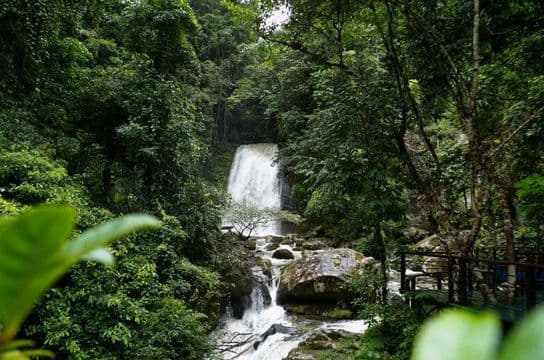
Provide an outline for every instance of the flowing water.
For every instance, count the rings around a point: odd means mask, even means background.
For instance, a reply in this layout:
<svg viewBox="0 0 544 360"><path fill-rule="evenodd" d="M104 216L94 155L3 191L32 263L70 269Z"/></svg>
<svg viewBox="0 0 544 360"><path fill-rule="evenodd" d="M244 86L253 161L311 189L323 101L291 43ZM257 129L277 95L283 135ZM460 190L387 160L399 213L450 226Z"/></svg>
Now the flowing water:
<svg viewBox="0 0 544 360"><path fill-rule="evenodd" d="M272 264L266 274L261 266L255 266L252 270L252 291L241 319L236 319L230 314L225 315L218 327L211 336L216 346L216 354L220 359L265 360L281 360L313 331L317 331L321 329L346 331L361 334L366 328L367 322L363 320L343 321L319 321L290 316L283 307L277 304L276 295L282 267L294 260L281 260L272 258L274 251L267 251L271 239L267 235L282 235L280 221L275 221L256 230L256 246L255 255ZM261 208L270 207L281 208L281 184L280 173L276 162L278 147L274 144L241 145L236 152L229 178L228 190L234 201L243 201ZM303 254L294 250L295 244L279 246L291 251L298 260Z"/></svg>
<svg viewBox="0 0 544 360"><path fill-rule="evenodd" d="M230 171L227 190L234 202L245 203L258 208L274 208L279 209L281 206L281 187L282 183L279 174L279 167L275 160L278 155L278 146L274 144L254 144L238 146ZM281 235L281 221L271 221L268 223L257 227L252 233L252 236Z"/></svg>

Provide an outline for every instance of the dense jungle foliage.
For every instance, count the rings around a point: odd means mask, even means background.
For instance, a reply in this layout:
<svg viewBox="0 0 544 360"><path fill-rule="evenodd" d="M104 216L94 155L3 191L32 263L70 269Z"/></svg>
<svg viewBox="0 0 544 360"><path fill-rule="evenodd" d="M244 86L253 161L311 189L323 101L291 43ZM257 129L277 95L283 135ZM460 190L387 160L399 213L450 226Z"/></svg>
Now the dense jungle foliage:
<svg viewBox="0 0 544 360"><path fill-rule="evenodd" d="M131 236L113 243L113 252L117 259L116 267L104 270L97 264L79 264L47 294L25 325L22 335L36 340L56 353L59 358L82 359L184 358L200 360L209 349L207 334L214 327L226 301L230 283L223 280L241 264L239 258L221 251L221 247L237 245L222 243L217 227L223 200L223 173L210 159L210 153L221 140L216 123L231 85L228 79L236 77L238 46L249 38L243 26L235 24L218 1L155 0L127 2L119 0L79 1L42 0L22 1L0 1L0 213L13 215L32 205L44 202L70 205L78 209L77 229L84 229L125 212L143 212L155 214L165 225L159 230Z"/></svg>
<svg viewBox="0 0 544 360"><path fill-rule="evenodd" d="M241 143L272 142L280 143L282 166L292 188L291 211L303 217L299 231L329 238L334 245L352 247L385 263L389 255L413 242L405 229L416 228L438 236L445 251L467 254L479 247L495 248L510 263L515 263L516 251L542 251L544 233L544 3L539 0L504 1L470 0L248 0L0 0L0 215L15 215L38 203L65 204L77 209L76 233L130 211L153 214L163 222L162 228L125 237L111 244L117 263L113 269L92 263L79 263L44 296L24 325L21 336L34 339L62 359L202 359L211 349L207 338L225 308L235 280L244 274L241 240L225 239L218 227L227 198L223 188L235 147ZM353 358L407 358L418 323L405 309L383 304L375 311L365 304L384 300L354 285L353 307L364 313L378 314L387 319L365 334L366 343ZM278 18L277 9L287 9L288 16Z"/></svg>

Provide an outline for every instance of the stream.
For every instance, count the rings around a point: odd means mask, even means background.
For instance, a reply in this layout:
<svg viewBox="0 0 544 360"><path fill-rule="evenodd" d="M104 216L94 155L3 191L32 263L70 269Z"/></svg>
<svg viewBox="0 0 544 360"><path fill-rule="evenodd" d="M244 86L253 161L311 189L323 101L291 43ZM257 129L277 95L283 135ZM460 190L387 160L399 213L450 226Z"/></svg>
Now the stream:
<svg viewBox="0 0 544 360"><path fill-rule="evenodd" d="M230 360L236 359L251 360L282 360L312 333L325 330L363 333L369 323L365 320L326 321L321 319L317 320L289 314L283 306L277 304L276 297L282 267L290 262L299 259L303 256L301 251L296 251L296 244L281 244L278 249L287 249L293 253L294 260L273 259L273 254L277 249L269 250L273 236L284 236L281 221L273 221L256 229L253 234L256 240L255 255L271 265L269 271L263 271L263 267L255 265L252 269L252 292L245 304L245 309L241 319L236 319L230 311L222 318L219 325L211 335L216 350L215 354L219 359ZM278 147L274 144L241 145L237 150L232 164L229 178L228 191L234 201L242 201L261 208L268 207L280 208L282 204L282 181L277 163Z"/></svg>

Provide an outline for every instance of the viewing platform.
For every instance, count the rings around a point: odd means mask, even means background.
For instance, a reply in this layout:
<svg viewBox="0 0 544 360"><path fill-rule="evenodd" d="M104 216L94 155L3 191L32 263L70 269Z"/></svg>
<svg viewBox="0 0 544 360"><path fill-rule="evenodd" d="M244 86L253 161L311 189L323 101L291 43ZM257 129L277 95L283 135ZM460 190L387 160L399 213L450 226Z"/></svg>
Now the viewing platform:
<svg viewBox="0 0 544 360"><path fill-rule="evenodd" d="M400 255L400 292L404 295L406 300L413 308L427 315L437 309L448 306L457 306L496 311L505 322L514 322L520 318L529 310L539 303L544 302L544 253L517 253L516 263L510 263L505 261L503 256L493 249L477 249L469 256L465 256L443 252L409 251L402 251ZM515 285L508 281L508 267L515 276Z"/></svg>

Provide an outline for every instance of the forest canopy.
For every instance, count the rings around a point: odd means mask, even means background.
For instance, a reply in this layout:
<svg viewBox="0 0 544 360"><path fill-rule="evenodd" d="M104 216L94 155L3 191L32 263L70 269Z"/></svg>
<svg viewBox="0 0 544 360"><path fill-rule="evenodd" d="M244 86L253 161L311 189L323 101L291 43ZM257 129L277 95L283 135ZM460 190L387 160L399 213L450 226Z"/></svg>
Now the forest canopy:
<svg viewBox="0 0 544 360"><path fill-rule="evenodd" d="M331 248L347 247L376 258L383 268L377 279L356 279L350 288L352 311L386 319L369 331L355 360L375 356L388 359L408 359L417 327L414 313L388 307L385 285L401 251L415 247L423 238L437 240L432 250L468 257L489 249L508 266L507 295L512 303L518 288L515 265L523 253L542 253L544 229L544 3L539 0L501 1L473 0L239 0L0 0L0 216L17 216L42 203L68 205L76 210L75 234L119 216L134 212L151 214L163 222L160 228L119 238L110 245L117 265L109 269L87 261L76 265L47 291L19 332L65 359L202 359L213 350L208 337L233 299L249 295L248 239L221 231L222 218L232 204L226 191L228 172L237 145L266 142L279 144L279 166L291 192L282 209L269 209L272 215L296 220L298 234ZM244 218L254 219L257 210L243 209ZM382 304L380 308L362 306L368 299ZM373 349L372 337L386 339ZM365 290L376 287L383 296Z"/></svg>

